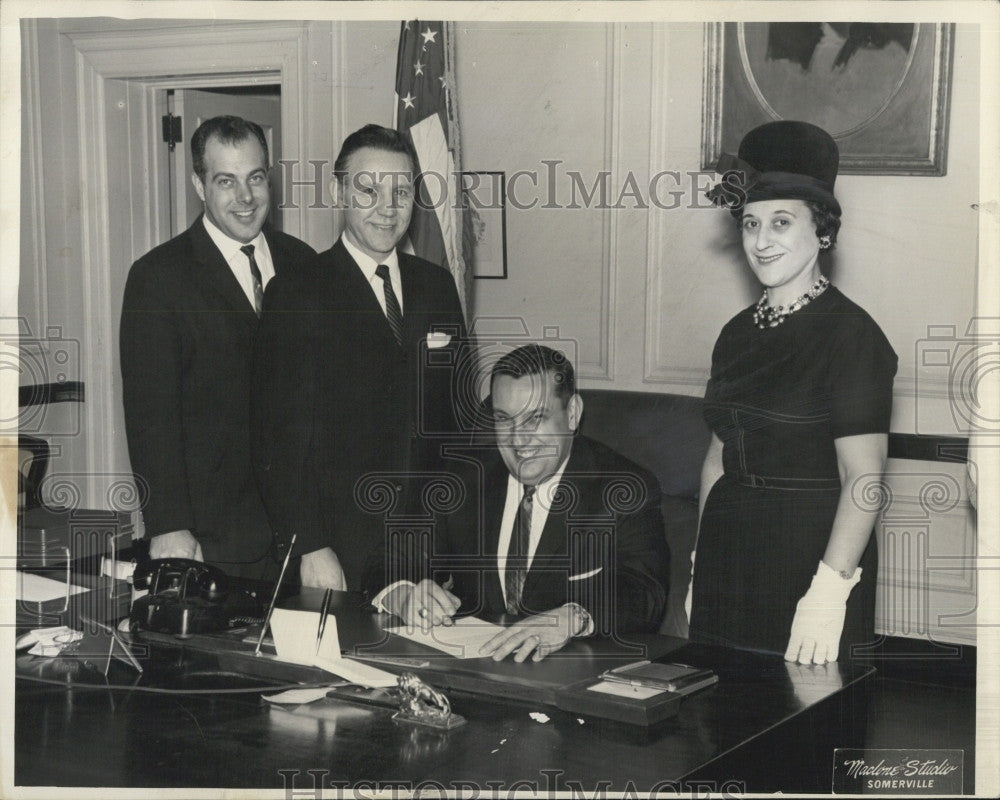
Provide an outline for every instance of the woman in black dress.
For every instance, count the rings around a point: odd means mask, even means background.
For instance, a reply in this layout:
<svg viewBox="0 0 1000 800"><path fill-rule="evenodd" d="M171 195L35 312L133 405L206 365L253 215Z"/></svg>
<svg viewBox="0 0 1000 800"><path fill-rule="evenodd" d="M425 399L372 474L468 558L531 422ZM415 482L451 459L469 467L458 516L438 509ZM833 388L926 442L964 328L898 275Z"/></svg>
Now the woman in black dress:
<svg viewBox="0 0 1000 800"><path fill-rule="evenodd" d="M804 122L780 121L757 127L744 138L737 158L724 157L722 182L711 195L737 218L748 263L765 290L759 302L740 312L725 325L715 345L704 413L714 433L702 471L699 534L694 572L690 633L692 640L779 653L792 662L817 663L850 658L850 646L873 641L877 551L872 531L877 511L878 485L886 458L896 354L873 319L820 275L819 252L834 246L842 212L832 192L838 165L837 145L825 131Z"/></svg>

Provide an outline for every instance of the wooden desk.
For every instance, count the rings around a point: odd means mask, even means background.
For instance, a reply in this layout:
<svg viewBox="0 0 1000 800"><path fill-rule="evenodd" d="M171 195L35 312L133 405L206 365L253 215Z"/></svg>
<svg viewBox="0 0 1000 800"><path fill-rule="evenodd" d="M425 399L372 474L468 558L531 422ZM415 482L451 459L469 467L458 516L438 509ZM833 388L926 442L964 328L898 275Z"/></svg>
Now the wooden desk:
<svg viewBox="0 0 1000 800"><path fill-rule="evenodd" d="M679 715L649 729L577 716L534 702L490 698L457 690L448 691L454 710L467 718L469 724L447 734L393 723L390 710L328 699L289 710L264 705L257 694L155 694L131 690L127 684L160 689L218 689L259 684L260 679L218 672L218 658L210 653L157 647L149 655L140 678L115 661L109 689L101 675L86 674L61 661L18 656L18 674L47 678L61 685L43 684L21 677L16 686L15 783L24 786L210 787L273 788L284 797L321 797L314 790L339 788L473 791L587 791L691 792L711 784L717 791L829 792L833 748L862 746L867 708L865 688L871 669L834 665L824 668L789 666L780 658L685 644L671 658L714 667L721 683L685 700ZM550 719L542 724L528 716L531 711L543 711Z"/></svg>

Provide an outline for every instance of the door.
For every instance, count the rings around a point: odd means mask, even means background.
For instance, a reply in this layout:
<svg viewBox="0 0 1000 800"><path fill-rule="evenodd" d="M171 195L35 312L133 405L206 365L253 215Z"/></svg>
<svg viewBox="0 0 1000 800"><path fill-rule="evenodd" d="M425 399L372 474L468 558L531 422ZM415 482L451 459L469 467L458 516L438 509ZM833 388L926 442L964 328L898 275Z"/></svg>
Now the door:
<svg viewBox="0 0 1000 800"><path fill-rule="evenodd" d="M271 166L280 158L280 96L276 94L251 94L244 91L249 87L227 87L217 90L176 89L167 91L167 109L176 117L180 117L182 143L177 144L168 159L168 186L170 194L171 224L171 238L190 226L202 211L203 205L196 192L191 180L192 170L190 144L191 136L202 122L214 116L233 115L255 122L263 128L269 151ZM272 190L272 198L269 221L274 229L281 230L281 212L278 206L281 195L281 169L272 169L270 173Z"/></svg>

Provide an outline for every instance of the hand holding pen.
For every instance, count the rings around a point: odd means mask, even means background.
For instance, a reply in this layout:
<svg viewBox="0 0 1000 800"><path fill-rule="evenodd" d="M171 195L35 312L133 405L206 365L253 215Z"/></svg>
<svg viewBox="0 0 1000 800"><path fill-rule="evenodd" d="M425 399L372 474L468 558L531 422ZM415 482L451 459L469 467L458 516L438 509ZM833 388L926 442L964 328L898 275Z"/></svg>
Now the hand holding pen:
<svg viewBox="0 0 1000 800"><path fill-rule="evenodd" d="M453 617L462 602L452 593L453 581L450 577L442 586L427 578L416 585L410 584L400 585L383 603L386 608L401 618L405 623L419 627L425 630L438 625L449 626L453 624Z"/></svg>

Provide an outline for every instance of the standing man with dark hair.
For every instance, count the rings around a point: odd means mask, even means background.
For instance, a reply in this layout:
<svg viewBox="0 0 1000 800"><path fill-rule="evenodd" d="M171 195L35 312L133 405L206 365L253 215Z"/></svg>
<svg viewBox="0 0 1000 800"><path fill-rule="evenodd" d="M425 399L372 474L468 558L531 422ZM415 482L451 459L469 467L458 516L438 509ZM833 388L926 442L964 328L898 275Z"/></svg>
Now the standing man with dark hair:
<svg viewBox="0 0 1000 800"><path fill-rule="evenodd" d="M279 276L269 290L261 329L253 435L256 465L264 499L276 530L285 543L294 532L303 585L342 588L340 565L349 590L370 590L384 586L385 518L381 504L364 495L362 478L381 473L394 510L407 508L409 477L440 468L440 435L458 429L453 400L453 378L464 349L465 325L454 279L445 269L396 249L410 225L417 160L407 139L397 131L369 124L347 137L336 161L331 191L336 207L343 212L344 230L334 247L318 256L310 276Z"/></svg>
<svg viewBox="0 0 1000 800"><path fill-rule="evenodd" d="M143 513L152 558L185 557L213 562L231 574L265 578L270 569L271 530L252 474L249 437L250 382L253 344L265 288L274 275L294 271L316 255L307 244L265 226L271 204L267 145L261 126L238 117L222 116L206 120L192 135L193 183L205 210L187 231L152 250L132 265L125 288L120 331L120 349L126 429L133 473L149 492Z"/></svg>

